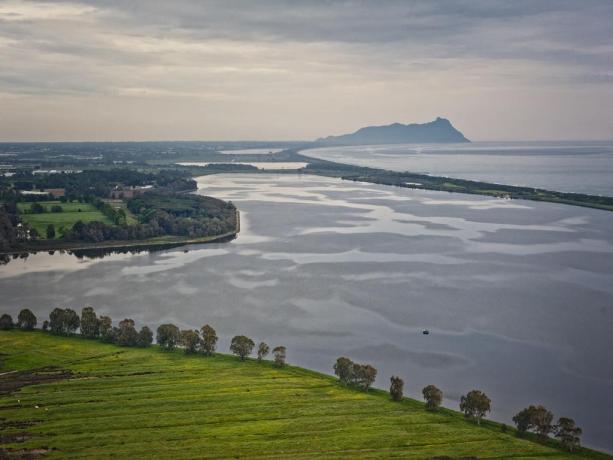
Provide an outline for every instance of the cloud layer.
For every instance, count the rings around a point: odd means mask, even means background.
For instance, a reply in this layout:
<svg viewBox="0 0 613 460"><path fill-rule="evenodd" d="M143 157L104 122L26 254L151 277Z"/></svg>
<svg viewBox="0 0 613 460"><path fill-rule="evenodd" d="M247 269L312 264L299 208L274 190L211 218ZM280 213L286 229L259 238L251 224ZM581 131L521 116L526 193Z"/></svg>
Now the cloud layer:
<svg viewBox="0 0 613 460"><path fill-rule="evenodd" d="M254 2L177 0L87 1L64 2L0 0L0 140L268 139L307 139L348 131L372 123L426 121L439 115L448 117L471 139L613 139L613 4L609 1L428 1L421 2L315 1L311 2L267 1Z"/></svg>

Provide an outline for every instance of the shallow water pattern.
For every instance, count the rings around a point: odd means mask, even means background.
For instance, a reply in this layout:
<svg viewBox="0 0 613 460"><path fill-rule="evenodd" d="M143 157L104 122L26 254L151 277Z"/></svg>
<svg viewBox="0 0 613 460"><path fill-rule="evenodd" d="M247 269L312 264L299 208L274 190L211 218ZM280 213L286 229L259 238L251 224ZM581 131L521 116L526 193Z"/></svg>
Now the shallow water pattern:
<svg viewBox="0 0 613 460"><path fill-rule="evenodd" d="M390 374L403 376L407 393L418 398L422 387L432 382L445 391L445 406L456 408L460 395L474 388L482 389L493 399L493 417L508 422L513 414L528 404L543 403L558 416L573 416L585 431L584 440L591 445L612 450L613 362L611 333L613 322L613 213L561 205L412 190L350 182L305 175L213 175L199 179L200 192L235 202L241 210L241 235L230 244L211 244L136 255L117 254L101 259L79 259L67 254L39 254L0 267L0 311L16 312L25 305L41 315L60 305L78 308L88 304L118 320L128 316L152 326L169 321L191 328L210 322L222 337L221 349L225 351L233 334L243 333L273 345L287 345L290 362L327 372L340 354L371 363L379 369L378 386L387 388Z"/></svg>

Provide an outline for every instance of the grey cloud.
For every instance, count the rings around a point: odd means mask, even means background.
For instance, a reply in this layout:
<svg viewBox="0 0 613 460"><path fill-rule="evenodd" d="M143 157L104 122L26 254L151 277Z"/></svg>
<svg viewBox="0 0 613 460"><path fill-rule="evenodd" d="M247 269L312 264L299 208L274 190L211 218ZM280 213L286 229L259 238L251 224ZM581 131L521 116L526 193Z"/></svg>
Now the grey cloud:
<svg viewBox="0 0 613 460"><path fill-rule="evenodd" d="M244 100L255 106L266 102L275 108L280 117L270 125L286 126L296 110L304 113L305 121L322 120L315 132L284 133L291 138L302 138L358 128L365 120L333 127L323 120L317 99L341 108L354 103L358 91L368 105L353 108L357 112L394 106L404 121L426 119L441 113L464 113L467 98L472 103L485 89L506 91L505 100L514 102L528 90L548 89L568 93L589 92L589 100L607 101L613 92L613 1L530 0L334 1L131 0L85 0L68 2L0 0L0 96L131 95L121 103L135 102L128 111L139 121L138 112L151 110L137 105L136 98L175 98L190 98L217 101L214 112L244 114ZM432 101L433 108L405 116L399 106L399 93L415 108ZM200 105L193 103L181 119L188 121L203 114ZM373 115L369 122L390 122L393 115ZM598 128L604 138L610 128L604 124ZM538 109L552 105L550 101L540 100ZM604 108L597 108L603 120L607 116ZM15 105L7 117L16 118ZM112 111L113 102L105 99L104 103ZM25 4L29 9L12 12ZM414 88L420 88L420 94L411 95ZM496 132L483 126L483 132Z"/></svg>

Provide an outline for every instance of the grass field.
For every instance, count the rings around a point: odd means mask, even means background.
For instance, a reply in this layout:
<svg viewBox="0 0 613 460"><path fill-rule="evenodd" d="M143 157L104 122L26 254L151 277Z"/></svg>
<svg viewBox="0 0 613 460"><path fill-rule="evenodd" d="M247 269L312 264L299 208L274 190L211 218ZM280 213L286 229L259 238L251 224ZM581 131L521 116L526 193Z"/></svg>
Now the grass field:
<svg viewBox="0 0 613 460"><path fill-rule="evenodd" d="M68 203L62 203L59 201L47 201L40 204L45 208L45 212L40 214L28 214L32 202L26 202L18 203L18 208L22 219L36 229L42 238L46 238L46 229L49 224L53 224L56 229L56 238L60 237L58 229L62 226L67 229L71 228L76 222L80 220L84 222L95 221L99 221L108 224L113 224L107 217L90 204L74 202ZM60 205L64 211L60 213L51 213L51 207L55 205Z"/></svg>
<svg viewBox="0 0 613 460"><path fill-rule="evenodd" d="M18 391L0 396L0 438L5 440L2 447L16 449L38 449L50 457L77 458L282 458L402 458L423 459L435 456L538 459L583 459L612 458L590 451L570 454L501 432L498 424L487 422L480 428L449 409L435 414L426 412L422 403L410 400L395 404L384 392L372 391L367 394L342 387L331 377L291 366L281 369L251 360L244 362L225 354L209 358L160 351L157 347L146 349L123 348L78 338L59 338L40 332L0 331L1 372L39 368L53 365L73 372L72 378L51 383L24 386ZM0 384L5 383L16 373L0 375ZM10 436L16 432L24 442L11 442Z"/></svg>

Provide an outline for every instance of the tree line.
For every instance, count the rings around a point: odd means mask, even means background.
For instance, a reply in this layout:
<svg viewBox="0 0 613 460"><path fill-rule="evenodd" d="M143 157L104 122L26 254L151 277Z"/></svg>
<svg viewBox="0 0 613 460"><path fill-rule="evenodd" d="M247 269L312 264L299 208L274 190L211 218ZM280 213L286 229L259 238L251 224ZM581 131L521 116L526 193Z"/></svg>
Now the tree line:
<svg viewBox="0 0 613 460"><path fill-rule="evenodd" d="M110 316L97 316L92 307L84 307L80 316L70 308L55 308L41 326L43 330L55 335L76 335L78 329L82 337L129 347L149 347L153 341L153 332L145 325L137 332L134 320L127 318L113 326ZM553 434L564 448L572 452L580 447L580 438L582 431L572 418L560 417L555 425L553 413L541 405L531 405L515 415L512 419L516 426L518 436L522 437L531 432L536 434L537 440L544 443L548 441ZM186 354L199 354L212 357L216 351L218 339L215 329L207 323L199 329L180 330L175 324L161 324L156 330L156 341L161 350L172 351L181 346ZM346 357L338 357L332 369L342 385L356 388L367 392L375 381L378 370L369 364L357 363ZM491 400L483 391L473 390L460 397L459 408L466 418L479 424L491 409ZM37 324L37 317L28 309L24 309L19 312L16 323L9 314L0 315L0 330L18 329L33 330ZM231 339L230 351L242 361L253 354L256 344L250 337L238 335ZM438 411L443 401L443 391L431 384L421 389L426 410L434 412ZM404 380L397 376L391 376L389 394L393 401L403 401ZM272 349L273 361L276 366L283 367L286 363L286 347L278 346ZM257 361L261 362L270 353L270 347L264 342L260 342L257 347ZM500 430L507 431L507 427L503 423Z"/></svg>
<svg viewBox="0 0 613 460"><path fill-rule="evenodd" d="M78 335L87 339L93 339L126 347L150 347L153 342L153 333L149 327L144 326L137 330L133 319L125 318L114 327L111 317L102 315L98 316L93 308L88 306L83 308L80 316L75 310L68 308L55 308L50 312L48 320L44 320L41 326L42 331L61 336L71 336ZM218 337L214 328L207 324L198 329L182 330L174 324L162 324L157 329L155 338L158 345L163 351L172 351L181 346L186 354L201 354L205 356L213 356L217 348ZM16 328L26 330L35 330L39 320L30 309L21 309L16 323L10 314L1 314L0 319L0 330L10 330ZM252 339L243 335L239 335L232 338L229 350L242 361L252 355L256 344ZM272 349L273 363L280 368L286 366L286 346L277 346ZM258 363L264 360L271 350L268 344L260 342L256 350Z"/></svg>
<svg viewBox="0 0 613 460"><path fill-rule="evenodd" d="M542 405L535 406L531 405L518 413L512 419L517 428L517 435L522 437L529 432L536 432L537 440L544 443L549 439L552 433L566 450L573 451L579 448L582 429L578 427L573 419L565 417L559 417L557 424L553 424L554 415ZM376 379L377 371L372 365L356 363L346 357L339 357L333 367L334 372L344 386L351 386L367 392ZM491 411L491 399L483 392L479 390L473 390L460 397L459 408L466 418L479 424L486 414ZM426 411L437 411L443 402L443 392L434 385L430 384L422 389L422 395L425 401ZM403 379L397 376L391 376L390 381L389 397L395 401L402 401L403 397L404 383ZM506 425L502 424L502 431L507 431Z"/></svg>

